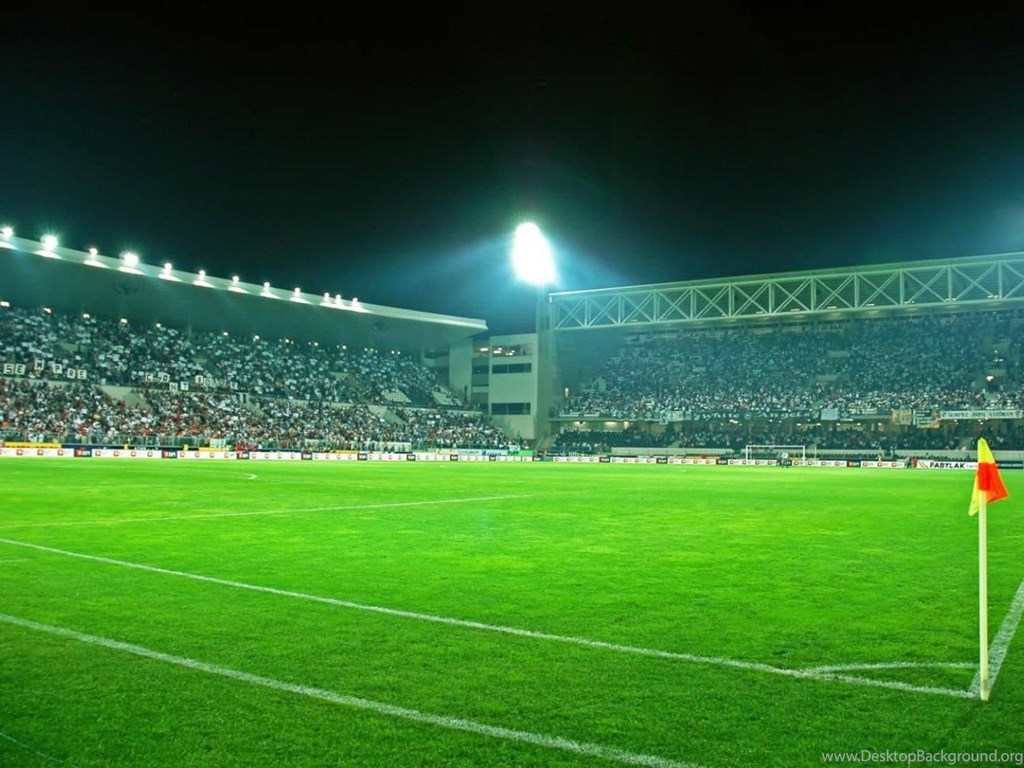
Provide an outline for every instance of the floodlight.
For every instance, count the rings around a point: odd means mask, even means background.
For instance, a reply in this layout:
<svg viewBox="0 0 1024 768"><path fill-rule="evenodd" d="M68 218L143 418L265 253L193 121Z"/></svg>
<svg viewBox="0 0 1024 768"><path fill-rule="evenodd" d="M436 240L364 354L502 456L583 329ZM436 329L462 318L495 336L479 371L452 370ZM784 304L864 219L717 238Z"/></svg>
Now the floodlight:
<svg viewBox="0 0 1024 768"><path fill-rule="evenodd" d="M135 252L127 251L121 255L125 265L130 268L136 268L139 262L139 257Z"/></svg>
<svg viewBox="0 0 1024 768"><path fill-rule="evenodd" d="M539 287L554 281L555 277L554 264L549 244L537 226L532 223L525 223L516 228L512 250L512 260L518 279Z"/></svg>
<svg viewBox="0 0 1024 768"><path fill-rule="evenodd" d="M89 257L83 261L84 263L91 266L99 268L107 268L107 265L97 260L99 253L97 248L92 247L88 249Z"/></svg>
<svg viewBox="0 0 1024 768"><path fill-rule="evenodd" d="M165 272L171 272L173 268L172 263L168 262L166 262L163 268Z"/></svg>
<svg viewBox="0 0 1024 768"><path fill-rule="evenodd" d="M12 227L8 226L3 226L0 230L0 234L5 240L9 239L13 236L14 232Z"/></svg>
<svg viewBox="0 0 1024 768"><path fill-rule="evenodd" d="M58 238L55 235L49 234L42 237L41 241L44 251L52 252L59 244Z"/></svg>

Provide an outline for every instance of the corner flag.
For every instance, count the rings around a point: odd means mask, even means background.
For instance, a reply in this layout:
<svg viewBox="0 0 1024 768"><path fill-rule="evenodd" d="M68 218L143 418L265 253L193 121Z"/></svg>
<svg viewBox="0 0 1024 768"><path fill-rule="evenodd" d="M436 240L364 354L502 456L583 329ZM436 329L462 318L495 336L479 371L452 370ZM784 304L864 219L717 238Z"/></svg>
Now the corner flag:
<svg viewBox="0 0 1024 768"><path fill-rule="evenodd" d="M991 503L1005 498L1009 495L1001 478L993 455L985 439L979 437L978 444L978 464L974 487L968 513L974 516L979 510L980 492L986 492L986 502Z"/></svg>
<svg viewBox="0 0 1024 768"><path fill-rule="evenodd" d="M998 472L998 468L991 451L985 439L978 438L978 461L977 472L969 511L970 515L978 514L979 578L979 668L976 680L979 696L982 701L988 701L990 690L988 620L987 569L987 529L986 516L988 503L1004 499L1009 495Z"/></svg>

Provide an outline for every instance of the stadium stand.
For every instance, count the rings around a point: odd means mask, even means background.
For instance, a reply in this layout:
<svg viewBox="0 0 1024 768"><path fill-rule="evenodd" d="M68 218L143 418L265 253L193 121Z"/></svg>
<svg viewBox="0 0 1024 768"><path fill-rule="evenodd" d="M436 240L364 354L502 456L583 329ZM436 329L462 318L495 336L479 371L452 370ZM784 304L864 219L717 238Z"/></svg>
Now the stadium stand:
<svg viewBox="0 0 1024 768"><path fill-rule="evenodd" d="M597 375L551 413L564 427L552 444L552 451L582 451L637 445L740 450L749 443L799 444L885 455L898 449L957 450L977 432L977 424L952 421L938 424L936 413L949 410L1016 410L1024 400L1019 371L1021 320L1011 313L975 312L795 323L770 326L747 325L631 334L611 350ZM1024 448L1019 417L986 422L995 447ZM634 426L615 435L596 426L610 420ZM900 413L914 415L915 423L893 424Z"/></svg>
<svg viewBox="0 0 1024 768"><path fill-rule="evenodd" d="M596 376L550 414L560 429L548 447L554 453L605 453L615 450L650 449L741 451L747 444L796 444L866 456L962 450L978 433L978 420L938 420L942 410L1002 410L1010 415L984 423L993 448L1024 450L1024 396L1019 367L1022 319L1013 314L987 311L768 325L739 325L627 334L607 355ZM178 328L133 323L123 319L63 315L45 309L0 309L0 438L119 445L217 445L254 448L376 449L509 447L510 440L496 425L443 386L432 370L399 351L212 333L190 333Z"/></svg>
<svg viewBox="0 0 1024 768"><path fill-rule="evenodd" d="M192 334L162 325L142 327L121 319L64 316L49 311L5 308L0 314L0 438L74 443L151 445L214 444L255 448L404 449L411 447L507 448L510 440L482 414L469 409L439 383L434 372L398 351L350 350L344 345L327 348L315 343L239 338L213 333Z"/></svg>

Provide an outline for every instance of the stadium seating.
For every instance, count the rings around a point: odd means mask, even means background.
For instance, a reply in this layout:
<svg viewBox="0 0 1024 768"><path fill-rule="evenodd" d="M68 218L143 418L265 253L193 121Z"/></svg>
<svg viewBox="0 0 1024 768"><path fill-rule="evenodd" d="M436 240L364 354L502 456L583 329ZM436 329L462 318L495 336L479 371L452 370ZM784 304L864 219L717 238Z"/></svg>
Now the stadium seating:
<svg viewBox="0 0 1024 768"><path fill-rule="evenodd" d="M273 341L216 334L191 334L164 326L141 327L122 320L63 316L55 312L6 308L0 314L0 437L100 444L201 444L212 441L231 447L387 449L418 447L506 448L509 439L483 415L467 408L454 394L443 389L434 372L401 353L297 343L286 339Z"/></svg>

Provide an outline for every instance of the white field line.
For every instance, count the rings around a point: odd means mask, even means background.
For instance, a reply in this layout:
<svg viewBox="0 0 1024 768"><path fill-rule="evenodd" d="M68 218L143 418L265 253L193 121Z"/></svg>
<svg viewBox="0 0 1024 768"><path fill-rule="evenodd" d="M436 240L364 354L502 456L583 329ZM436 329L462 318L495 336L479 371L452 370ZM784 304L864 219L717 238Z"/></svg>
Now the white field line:
<svg viewBox="0 0 1024 768"><path fill-rule="evenodd" d="M27 528L118 525L130 523L146 523L185 520L232 517L259 516L275 516L333 511L346 511L410 507L447 504L459 504L527 498L532 494L517 494L464 498L459 498L353 505L342 505L308 508L216 513L143 518L115 519L80 521L53 521L0 526L0 530Z"/></svg>
<svg viewBox="0 0 1024 768"><path fill-rule="evenodd" d="M29 558L6 558L4 559L0 559L0 564L10 563L25 562L31 559Z"/></svg>
<svg viewBox="0 0 1024 768"><path fill-rule="evenodd" d="M990 646L989 653L990 673L989 692L993 689L1012 640L1024 614L1024 580L1022 580L1000 627ZM980 669L976 674L970 686L970 692L974 697L980 694Z"/></svg>
<svg viewBox="0 0 1024 768"><path fill-rule="evenodd" d="M883 662L881 663L857 663L834 665L827 665L805 668L805 671L822 673L856 671L904 669L927 669L931 668L938 669L977 669L977 663L973 662Z"/></svg>
<svg viewBox="0 0 1024 768"><path fill-rule="evenodd" d="M207 576L58 549L0 537L0 543L127 568L173 576L229 587L397 617L544 641L555 642L634 655L732 668L744 671L759 672L803 679L839 682L911 692L944 695L969 699L970 693L965 690L921 686L900 682L852 676L838 672L778 667L763 663L646 648L571 636L565 636L525 629L372 605Z"/></svg>
<svg viewBox="0 0 1024 768"><path fill-rule="evenodd" d="M0 738L10 742L17 746L42 758L48 761L60 764L64 764L66 761L53 757L37 750L5 733L0 732Z"/></svg>
<svg viewBox="0 0 1024 768"><path fill-rule="evenodd" d="M696 764L650 755L631 752L617 748L482 723L466 719L428 713L414 709L261 676L185 657L168 654L140 646L0 613L1 622L100 647L133 654L142 657L283 692L292 693L386 716L468 733L549 748L630 765L647 766L651 768L700 768Z"/></svg>

